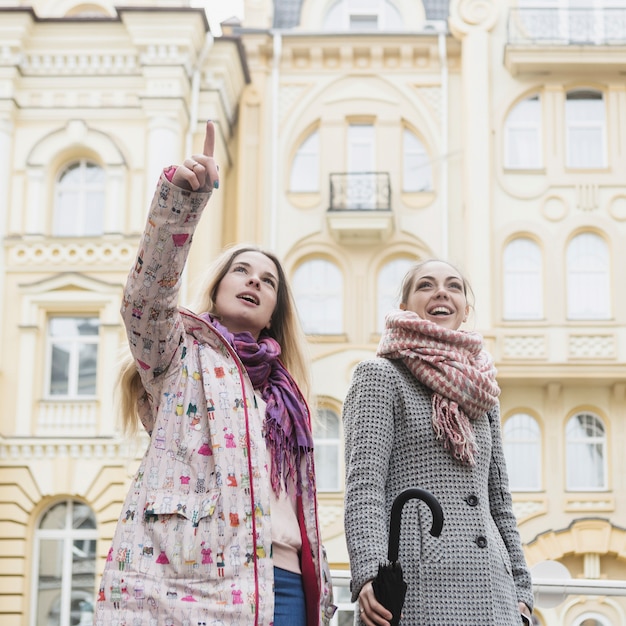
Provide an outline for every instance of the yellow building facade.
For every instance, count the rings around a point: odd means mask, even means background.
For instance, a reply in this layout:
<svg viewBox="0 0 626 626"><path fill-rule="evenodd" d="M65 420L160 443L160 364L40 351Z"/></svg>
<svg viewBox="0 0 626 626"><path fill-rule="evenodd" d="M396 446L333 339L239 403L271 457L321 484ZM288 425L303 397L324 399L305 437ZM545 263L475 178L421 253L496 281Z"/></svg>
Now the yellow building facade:
<svg viewBox="0 0 626 626"><path fill-rule="evenodd" d="M97 583L145 439L129 441L122 436L113 396L118 355L126 339L119 315L121 293L160 169L201 148L205 119L216 122L221 184L196 234L183 286L183 299L192 298L196 277L226 243L250 240L274 249L285 262L308 338L317 406L316 439L324 542L334 571L348 570L343 525L343 463L341 407L355 363L374 354L386 310L393 306L402 275L413 261L433 257L449 258L469 275L476 301L470 327L481 332L496 361L500 386L503 432L516 513L529 564L556 560L577 580L626 580L626 334L626 299L619 288L626 257L626 85L626 4L481 0L328 0L246 0L243 19L224 22L219 37L211 31L204 9L175 1L122 3L50 1L0 3L0 294L0 395L5 399L0 421L0 622L7 626L90 625ZM537 606L535 618L541 626L614 626L626 624L626 597L606 595L567 596L556 607ZM339 589L338 626L351 620L345 589Z"/></svg>

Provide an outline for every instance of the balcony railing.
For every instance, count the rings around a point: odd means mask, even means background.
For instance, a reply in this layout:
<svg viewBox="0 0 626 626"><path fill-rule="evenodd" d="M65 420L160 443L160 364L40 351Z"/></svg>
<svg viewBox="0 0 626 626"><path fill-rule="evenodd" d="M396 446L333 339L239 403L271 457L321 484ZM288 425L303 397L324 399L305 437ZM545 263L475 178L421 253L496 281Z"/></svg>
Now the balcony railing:
<svg viewBox="0 0 626 626"><path fill-rule="evenodd" d="M338 173L330 174L330 202L329 211L337 211L354 210L361 211L365 210L386 211L391 210L391 194L389 172L351 172L349 173Z"/></svg>
<svg viewBox="0 0 626 626"><path fill-rule="evenodd" d="M519 8L510 10L508 22L508 44L567 45L626 45L626 8L607 8L603 9L585 8Z"/></svg>

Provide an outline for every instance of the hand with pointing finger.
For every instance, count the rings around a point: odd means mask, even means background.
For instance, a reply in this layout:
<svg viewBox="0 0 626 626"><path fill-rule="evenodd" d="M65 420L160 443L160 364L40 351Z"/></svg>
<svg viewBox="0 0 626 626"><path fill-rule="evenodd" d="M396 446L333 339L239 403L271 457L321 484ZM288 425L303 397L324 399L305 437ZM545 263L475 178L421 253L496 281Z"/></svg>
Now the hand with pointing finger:
<svg viewBox="0 0 626 626"><path fill-rule="evenodd" d="M212 121L207 121L203 150L202 154L195 154L185 160L182 165L177 168L172 178L172 183L178 187L188 190L202 192L208 192L219 187L219 168L215 162L214 158L215 134L215 128Z"/></svg>

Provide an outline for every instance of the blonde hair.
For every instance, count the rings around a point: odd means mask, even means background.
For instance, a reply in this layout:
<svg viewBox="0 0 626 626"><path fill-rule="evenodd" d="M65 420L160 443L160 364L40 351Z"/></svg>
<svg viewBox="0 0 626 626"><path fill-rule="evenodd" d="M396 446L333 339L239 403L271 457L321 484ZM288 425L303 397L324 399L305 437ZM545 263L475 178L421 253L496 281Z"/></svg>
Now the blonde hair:
<svg viewBox="0 0 626 626"><path fill-rule="evenodd" d="M244 252L258 252L264 255L275 264L278 275L277 302L271 320L271 326L265 332L275 339L281 347L281 360L298 385L308 404L310 389L310 378L306 350L307 342L298 317L294 299L283 268L277 257L272 253L250 244L239 244L227 248L214 261L208 269L200 288L198 300L193 306L193 311L206 312L219 319L219 313L215 304L218 287L237 257ZM134 359L128 350L121 360L119 374L117 379L118 401L125 433L134 434L138 428L140 404L147 400L147 395L140 378Z"/></svg>

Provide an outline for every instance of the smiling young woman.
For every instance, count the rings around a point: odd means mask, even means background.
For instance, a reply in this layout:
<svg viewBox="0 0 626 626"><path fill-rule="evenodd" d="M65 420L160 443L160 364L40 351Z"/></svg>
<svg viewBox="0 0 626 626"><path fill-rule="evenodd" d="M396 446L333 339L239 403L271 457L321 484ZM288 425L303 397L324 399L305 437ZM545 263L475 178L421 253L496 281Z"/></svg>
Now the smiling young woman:
<svg viewBox="0 0 626 626"><path fill-rule="evenodd" d="M466 279L454 266L440 260L429 260L412 267L402 282L400 309L388 314L375 359L362 362L355 369L344 407L346 484L345 501L345 528L352 578L352 599L359 604L359 624L386 626L393 615L377 600L371 582L387 554L390 511L395 498L407 488L419 487L432 493L444 509L444 526L439 537L430 536L432 518L424 503L413 501L404 506L399 557L408 589L400 624L439 626L474 626L478 624L520 624L520 613L530 615L533 603L530 573L526 564L512 506L501 440L497 382L492 358L484 349L481 335L459 329L468 316L472 292Z"/></svg>

